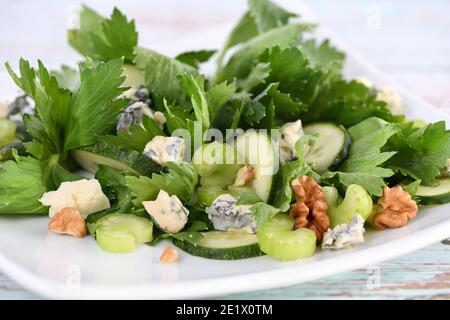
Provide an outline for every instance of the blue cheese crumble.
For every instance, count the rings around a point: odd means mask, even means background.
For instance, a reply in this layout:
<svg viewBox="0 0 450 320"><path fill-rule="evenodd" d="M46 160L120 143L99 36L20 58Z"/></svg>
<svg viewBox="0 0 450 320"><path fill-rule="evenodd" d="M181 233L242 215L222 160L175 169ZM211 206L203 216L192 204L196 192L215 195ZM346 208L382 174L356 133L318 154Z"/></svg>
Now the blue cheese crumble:
<svg viewBox="0 0 450 320"><path fill-rule="evenodd" d="M295 150L295 145L298 140L304 135L304 133L301 120L296 120L298 121L285 123L280 129L280 137L281 137L279 145L280 147L280 160L281 166L290 161L298 158L297 154Z"/></svg>
<svg viewBox="0 0 450 320"><path fill-rule="evenodd" d="M186 151L186 147L184 139L176 137L155 136L145 147L143 154L159 164L164 166L168 162L182 162Z"/></svg>
<svg viewBox="0 0 450 320"><path fill-rule="evenodd" d="M334 229L330 229L324 234L322 244L322 249L334 249L336 250L352 246L364 242L364 237L363 235L365 231L364 226L364 219L360 215L356 215L349 223L337 225Z"/></svg>
<svg viewBox="0 0 450 320"><path fill-rule="evenodd" d="M117 128L116 126L117 131L128 131L130 126L136 124L142 126L142 117L146 115L154 119L157 125L162 129L165 123L166 123L166 119L163 113L158 111L155 111L150 108L151 100L150 101L148 90L144 88L134 87L124 93L122 96L123 97L131 99L132 103L125 108L118 118Z"/></svg>
<svg viewBox="0 0 450 320"><path fill-rule="evenodd" d="M215 230L226 231L233 231L238 230L252 233L256 233L256 224L252 216L251 205L236 205L237 199L229 194L223 194L216 198L211 205L205 210L213 224Z"/></svg>
<svg viewBox="0 0 450 320"><path fill-rule="evenodd" d="M175 195L170 196L166 191L162 190L161 189L155 201L146 201L142 202L145 209L149 214L160 229L166 232L172 233L176 233L182 230L186 224L188 220L189 211L183 205L179 198Z"/></svg>

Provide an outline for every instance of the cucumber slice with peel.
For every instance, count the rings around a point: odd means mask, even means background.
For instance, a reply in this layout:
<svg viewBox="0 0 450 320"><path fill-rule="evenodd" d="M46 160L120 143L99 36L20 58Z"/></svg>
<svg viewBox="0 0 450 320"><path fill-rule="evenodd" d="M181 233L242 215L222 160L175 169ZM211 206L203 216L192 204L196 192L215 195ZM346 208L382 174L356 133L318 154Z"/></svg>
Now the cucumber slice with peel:
<svg viewBox="0 0 450 320"><path fill-rule="evenodd" d="M153 238L153 224L150 220L130 214L122 214L118 213L106 216L97 222L95 230L97 245L105 251L112 253L126 253L133 252L136 247L136 243L145 243L150 242Z"/></svg>
<svg viewBox="0 0 450 320"><path fill-rule="evenodd" d="M450 202L450 177L446 177L444 178L439 178L435 180L432 186L419 186L416 192L415 196L419 199L420 203L424 205L443 204Z"/></svg>
<svg viewBox="0 0 450 320"><path fill-rule="evenodd" d="M198 244L194 245L185 241L181 241L176 239L173 240L174 244L181 249L193 255L211 259L226 260L232 260L248 258L263 255L259 248L257 236L254 234L238 231L210 231L202 233L203 237L201 241Z"/></svg>
<svg viewBox="0 0 450 320"><path fill-rule="evenodd" d="M96 144L80 148L80 149L71 151L72 158L84 169L90 172L95 173L98 169L98 165L101 164L106 165L121 171L128 171L136 175L142 175L151 176L153 173L158 172L163 169L159 164L137 151L128 148L124 146L117 145L103 141L96 142Z"/></svg>
<svg viewBox="0 0 450 320"><path fill-rule="evenodd" d="M313 231L305 228L300 228L294 231L294 219L286 214L277 214L276 216L264 224L257 232L257 237L261 251L278 260L284 261L305 258L312 255L314 253L316 246L316 237Z"/></svg>
<svg viewBox="0 0 450 320"><path fill-rule="evenodd" d="M339 200L337 189L333 187L322 187L325 199L329 207L328 210L328 215L330 219L330 227L333 228L340 224L348 223L353 219L355 215L360 215L365 221L372 212L373 202L370 196L364 188L358 185L354 184L348 187L343 201L338 204Z"/></svg>
<svg viewBox="0 0 450 320"><path fill-rule="evenodd" d="M318 139L312 142L306 150L305 155L305 160L312 165L315 170L320 173L330 170L334 170L338 168L341 163L345 160L348 154L350 143L350 137L344 127L329 123L317 123L309 125L304 128L304 132L309 135L318 134Z"/></svg>

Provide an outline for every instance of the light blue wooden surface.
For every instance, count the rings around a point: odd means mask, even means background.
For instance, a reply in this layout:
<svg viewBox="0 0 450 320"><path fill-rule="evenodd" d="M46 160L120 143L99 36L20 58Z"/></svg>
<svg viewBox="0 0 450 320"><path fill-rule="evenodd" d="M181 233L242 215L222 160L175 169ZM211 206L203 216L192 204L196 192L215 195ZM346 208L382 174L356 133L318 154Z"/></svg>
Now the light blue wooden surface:
<svg viewBox="0 0 450 320"><path fill-rule="evenodd" d="M369 58L386 73L423 98L438 107L450 112L450 21L448 17L450 2L442 0L425 1L413 0L365 0L321 1L302 1L310 6L318 17L357 49ZM399 258L386 262L293 287L227 296L221 298L254 299L408 299L450 299L450 241L447 240ZM7 9L0 11L0 30L16 30L12 32L0 32L0 60L16 60L25 53L29 58L41 58L58 63L75 59L76 55L67 48L60 48L65 36L61 26L60 12L68 5L79 1L63 1L53 2L46 0L37 2L28 0L16 2L0 1L1 5ZM113 1L136 19L142 34L148 29L157 28L158 32L146 35L147 42L161 38L169 38L178 33L198 30L213 24L218 25L236 17L243 7L243 0L231 0L223 2L192 0L174 1L143 1ZM0 274L0 299L34 299L39 298ZM106 13L112 5L105 2L92 2L92 5L103 8ZM29 23L23 23L23 19L29 19ZM42 18L45 13L49 19Z"/></svg>

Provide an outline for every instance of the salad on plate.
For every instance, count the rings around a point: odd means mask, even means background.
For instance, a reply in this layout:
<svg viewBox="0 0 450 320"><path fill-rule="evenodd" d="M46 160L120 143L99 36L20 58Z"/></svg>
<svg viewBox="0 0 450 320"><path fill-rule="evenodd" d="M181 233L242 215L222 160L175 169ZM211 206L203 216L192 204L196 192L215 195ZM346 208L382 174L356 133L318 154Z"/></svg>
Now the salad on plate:
<svg viewBox="0 0 450 320"><path fill-rule="evenodd" d="M101 249L110 253L132 253L140 244L153 245L163 240L171 240L174 246L167 246L161 254L161 262L175 262L180 250L199 257L227 260L248 258L265 255L282 261L300 259L313 255L316 250L341 250L364 242L365 229L375 232L405 226L420 213L419 207L450 202L450 133L444 121L429 123L402 115L402 99L391 87L373 85L368 78L345 79L342 72L346 56L327 40L319 41L313 37L316 25L304 22L296 15L267 0L248 0L248 9L225 40L222 48L183 52L173 58L139 45L135 23L116 8L107 19L85 5L79 9L75 25L68 30L68 43L84 57L75 68L67 65L51 71L39 60L35 66L21 58L17 72L6 62L6 69L21 91L19 96L0 105L0 215L49 215L48 231L77 238L91 235ZM204 64L214 65L214 72L205 74Z"/></svg>

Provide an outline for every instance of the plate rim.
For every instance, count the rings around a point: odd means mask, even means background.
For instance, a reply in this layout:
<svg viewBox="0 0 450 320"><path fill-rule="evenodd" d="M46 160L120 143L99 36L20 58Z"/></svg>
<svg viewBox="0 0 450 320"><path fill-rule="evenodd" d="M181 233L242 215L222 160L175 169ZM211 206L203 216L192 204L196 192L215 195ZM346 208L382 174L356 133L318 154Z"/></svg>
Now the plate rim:
<svg viewBox="0 0 450 320"><path fill-rule="evenodd" d="M303 283L363 267L404 255L439 241L450 236L450 217L443 222L429 226L412 234L358 251L345 253L319 261L313 261L304 265L315 269L312 273L291 272L303 267L298 265L251 273L197 280L189 280L171 283L119 286L121 285L83 285L78 289L68 289L62 283L51 280L46 280L27 270L19 264L9 259L0 252L0 268L5 275L25 288L46 298L55 299L173 299L214 297L219 296L282 287ZM448 114L409 91L384 73L370 61L356 51L352 47L325 25L321 25L316 34L331 38L334 45L344 51L365 70L375 75L385 83L390 85L415 104L422 105L432 109L444 118L449 118ZM348 265L348 259L357 258L357 260ZM239 283L239 286L231 286L230 282ZM333 268L328 267L328 263L333 263ZM193 36L199 36L200 32Z"/></svg>

